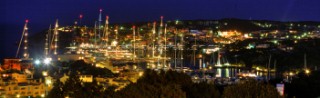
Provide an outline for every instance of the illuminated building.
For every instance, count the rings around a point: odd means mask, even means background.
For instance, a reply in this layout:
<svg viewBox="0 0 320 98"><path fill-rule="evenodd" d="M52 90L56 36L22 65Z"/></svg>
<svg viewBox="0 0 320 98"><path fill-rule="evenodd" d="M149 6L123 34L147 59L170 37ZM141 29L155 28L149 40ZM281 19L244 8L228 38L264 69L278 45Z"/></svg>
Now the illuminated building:
<svg viewBox="0 0 320 98"><path fill-rule="evenodd" d="M10 98L15 97L22 97L26 96L37 97L44 97L47 91L51 89L51 87L46 86L41 80L37 81L38 80L34 80L27 75L27 74L12 73L10 74L2 74L2 76L0 80L0 95L3 96Z"/></svg>
<svg viewBox="0 0 320 98"><path fill-rule="evenodd" d="M15 69L13 70L23 71L23 70L32 68L32 62L31 60L27 60L21 59L14 58L10 59L4 59L4 63L3 66L1 66L4 70L8 70Z"/></svg>

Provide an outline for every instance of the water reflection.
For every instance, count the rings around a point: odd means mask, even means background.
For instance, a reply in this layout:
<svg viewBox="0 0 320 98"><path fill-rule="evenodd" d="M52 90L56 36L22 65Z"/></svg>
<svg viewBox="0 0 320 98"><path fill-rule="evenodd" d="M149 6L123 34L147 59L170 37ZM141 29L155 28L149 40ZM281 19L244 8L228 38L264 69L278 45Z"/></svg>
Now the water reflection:
<svg viewBox="0 0 320 98"><path fill-rule="evenodd" d="M216 77L236 77L236 76L239 72L240 74L241 68L217 68L215 69L214 69L216 73Z"/></svg>

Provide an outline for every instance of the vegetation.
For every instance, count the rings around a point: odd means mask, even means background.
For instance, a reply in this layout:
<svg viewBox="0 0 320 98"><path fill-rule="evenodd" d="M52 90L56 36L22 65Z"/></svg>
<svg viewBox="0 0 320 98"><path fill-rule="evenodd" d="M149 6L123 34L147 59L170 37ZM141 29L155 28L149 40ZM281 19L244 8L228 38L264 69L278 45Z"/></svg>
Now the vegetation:
<svg viewBox="0 0 320 98"><path fill-rule="evenodd" d="M197 97L206 98L261 98L275 98L280 97L278 93L274 87L270 85L264 84L253 80L247 81L243 83L229 86L225 87L225 91L219 91L215 85L208 83L204 82L198 83L193 83L191 79L188 75L174 71L162 71L146 70L141 78L138 79L136 83L132 83L128 85L124 88L116 92L114 86L104 87L100 85L95 81L91 83L81 83L78 76L75 74L71 74L68 80L63 85L58 79L55 83L53 89L49 92L48 98L61 98L67 96L74 98L121 98L199 98Z"/></svg>
<svg viewBox="0 0 320 98"><path fill-rule="evenodd" d="M226 87L224 92L223 93L223 98L279 98L281 97L274 86L267 84L261 83L254 80L250 80L246 81L243 81L245 82L241 83Z"/></svg>
<svg viewBox="0 0 320 98"><path fill-rule="evenodd" d="M297 98L315 98L320 96L320 71L313 71L308 75L304 73L300 73L297 77L293 78L292 82L290 83L285 84L285 92L289 98L291 98L295 96Z"/></svg>

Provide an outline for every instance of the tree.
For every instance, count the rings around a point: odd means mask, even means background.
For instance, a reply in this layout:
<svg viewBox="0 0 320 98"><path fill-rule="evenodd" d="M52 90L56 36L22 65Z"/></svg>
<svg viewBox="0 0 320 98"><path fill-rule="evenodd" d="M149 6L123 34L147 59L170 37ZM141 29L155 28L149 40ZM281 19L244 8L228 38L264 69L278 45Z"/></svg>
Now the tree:
<svg viewBox="0 0 320 98"><path fill-rule="evenodd" d="M96 97L104 95L103 94L103 86L99 85L97 81L94 79L92 83L83 83L84 85L83 89L85 93L86 96L91 97Z"/></svg>
<svg viewBox="0 0 320 98"><path fill-rule="evenodd" d="M47 97L50 98L64 98L63 95L63 89L62 91L63 84L58 78L53 85L53 87L49 93L48 93Z"/></svg>
<svg viewBox="0 0 320 98"><path fill-rule="evenodd" d="M127 86L121 90L116 92L115 92L114 96L111 97L116 98L129 98L127 97L136 98L184 98L186 97L186 93L181 89L183 84L192 83L190 77L182 73L180 73L173 71L166 71L168 72L162 71L158 72L151 70L146 70L143 75L136 83L132 83ZM187 78L185 79L182 78Z"/></svg>
<svg viewBox="0 0 320 98"><path fill-rule="evenodd" d="M63 96L67 96L75 98L80 98L84 96L83 87L80 80L78 75L74 74L71 74L69 78L66 81L63 87Z"/></svg>
<svg viewBox="0 0 320 98"><path fill-rule="evenodd" d="M250 80L246 81L242 82L244 83L240 83L226 87L223 93L223 98L279 98L281 97L277 91L276 88L271 85L267 84L265 84L258 82L254 80Z"/></svg>
<svg viewBox="0 0 320 98"><path fill-rule="evenodd" d="M213 84L209 84L205 82L201 82L199 83L195 83L189 86L184 87L183 90L186 92L187 98L200 98L198 97L205 98L220 98L220 94L218 90Z"/></svg>
<svg viewBox="0 0 320 98"><path fill-rule="evenodd" d="M320 78L319 80L320 75L320 71L313 71L309 74L311 75L306 75L305 73L301 73L297 76L300 78L294 78L291 83L286 84L285 89L287 91L285 91L288 95L288 97L292 97L295 96L297 98L315 98L320 96Z"/></svg>

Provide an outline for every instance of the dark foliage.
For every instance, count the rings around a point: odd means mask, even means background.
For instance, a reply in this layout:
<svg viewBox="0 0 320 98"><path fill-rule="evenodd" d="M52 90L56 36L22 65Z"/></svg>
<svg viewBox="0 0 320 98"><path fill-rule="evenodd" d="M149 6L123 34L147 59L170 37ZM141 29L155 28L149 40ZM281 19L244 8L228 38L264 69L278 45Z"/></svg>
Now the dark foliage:
<svg viewBox="0 0 320 98"><path fill-rule="evenodd" d="M300 78L294 78L291 83L289 83L285 84L285 89L287 94L289 98L291 98L295 96L297 98L315 98L320 96L320 71L315 71L311 73L309 74L311 75L307 75L303 73L300 73L298 77Z"/></svg>
<svg viewBox="0 0 320 98"><path fill-rule="evenodd" d="M267 84L261 83L254 80L247 80L249 81L245 81L242 83L237 84L229 86L226 87L223 93L223 98L281 98L281 97L274 86Z"/></svg>

